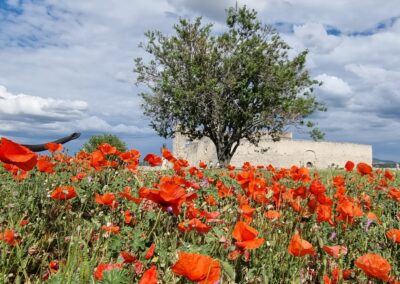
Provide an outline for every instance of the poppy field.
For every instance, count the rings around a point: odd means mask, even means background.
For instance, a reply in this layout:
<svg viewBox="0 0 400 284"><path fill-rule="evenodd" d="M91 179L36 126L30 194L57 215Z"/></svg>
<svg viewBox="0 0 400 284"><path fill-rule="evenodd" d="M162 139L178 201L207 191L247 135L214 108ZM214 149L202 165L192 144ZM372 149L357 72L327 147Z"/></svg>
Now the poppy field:
<svg viewBox="0 0 400 284"><path fill-rule="evenodd" d="M397 171L372 169L369 164L348 162L340 169L315 170L294 165L290 168L276 168L272 165L252 165L250 160L240 168L211 169L203 162L193 166L177 158L167 149L162 149L162 153L141 157L137 150L122 152L107 144L102 144L92 153L79 152L74 156L67 155L60 144L48 143L49 155L38 155L6 138L1 139L0 150L0 283L208 283L400 283L400 177ZM143 170L138 164L142 158L152 167L161 165L163 157L171 166L171 170Z"/></svg>

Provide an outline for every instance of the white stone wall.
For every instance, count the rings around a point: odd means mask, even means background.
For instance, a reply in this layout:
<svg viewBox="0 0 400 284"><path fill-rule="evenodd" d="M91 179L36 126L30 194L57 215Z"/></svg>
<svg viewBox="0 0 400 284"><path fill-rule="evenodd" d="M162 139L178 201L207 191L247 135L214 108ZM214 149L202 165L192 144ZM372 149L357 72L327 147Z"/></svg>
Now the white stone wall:
<svg viewBox="0 0 400 284"><path fill-rule="evenodd" d="M279 142L274 142L268 138L262 139L257 148L246 140L241 143L231 161L232 165L239 167L245 162L248 161L255 165L266 165L271 164L276 167L289 167L293 165L307 165L307 163L318 168L326 168L330 166L335 166L344 167L345 162L350 160L355 163L364 162L372 165L372 146L370 145L348 143L328 142L317 142L306 140L292 140L290 135L286 134ZM192 142L181 135L177 134L173 141L173 152L176 157L188 160L191 165L197 165L200 160L215 166L218 162L214 145L209 138L204 138Z"/></svg>

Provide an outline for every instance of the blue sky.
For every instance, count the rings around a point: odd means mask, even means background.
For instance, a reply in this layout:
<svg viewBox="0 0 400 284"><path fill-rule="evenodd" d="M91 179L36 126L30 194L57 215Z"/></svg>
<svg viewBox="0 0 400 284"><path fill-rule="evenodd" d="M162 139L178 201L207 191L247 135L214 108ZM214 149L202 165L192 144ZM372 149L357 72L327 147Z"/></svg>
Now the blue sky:
<svg viewBox="0 0 400 284"><path fill-rule="evenodd" d="M225 8L236 5L233 0L134 0L105 1L0 0L0 123L1 135L23 143L38 143L77 131L82 132L82 137L67 146L74 153L91 135L106 133L116 134L126 141L129 147L139 149L142 153L157 152L163 143L172 144L158 137L150 127L140 108L141 101L137 94L144 89L134 85L133 58L147 56L138 46L147 30L158 30L171 35L173 25L181 17L192 18L201 15L205 22L213 22L216 33L224 29ZM326 134L326 140L372 144L375 157L400 161L400 56L400 6L397 0L374 1L368 0L338 1L312 0L242 0L237 3L256 9L262 22L275 26L292 48L293 55L308 48L308 67L313 77L324 82L323 86L316 90L315 95L328 106L328 112L316 114L312 118ZM295 133L295 138L307 138L303 133Z"/></svg>

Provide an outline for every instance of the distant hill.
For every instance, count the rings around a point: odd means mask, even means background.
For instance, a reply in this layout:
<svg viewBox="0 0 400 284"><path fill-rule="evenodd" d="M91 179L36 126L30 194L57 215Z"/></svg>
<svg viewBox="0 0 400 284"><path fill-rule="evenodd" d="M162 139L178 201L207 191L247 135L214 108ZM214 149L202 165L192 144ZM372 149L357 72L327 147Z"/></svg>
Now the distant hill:
<svg viewBox="0 0 400 284"><path fill-rule="evenodd" d="M389 160L382 160L377 158L373 158L373 165L374 167L383 168L396 168L396 163L398 163L400 164L399 162L397 162Z"/></svg>

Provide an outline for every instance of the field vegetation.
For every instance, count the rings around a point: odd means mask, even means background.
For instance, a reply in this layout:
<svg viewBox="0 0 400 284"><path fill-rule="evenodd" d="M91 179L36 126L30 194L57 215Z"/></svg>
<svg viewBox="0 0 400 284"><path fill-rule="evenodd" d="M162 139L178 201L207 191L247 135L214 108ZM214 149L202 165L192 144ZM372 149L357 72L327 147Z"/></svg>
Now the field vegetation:
<svg viewBox="0 0 400 284"><path fill-rule="evenodd" d="M160 155L150 154L143 158L152 166L160 166L164 157L173 167L170 171L141 171L139 167L140 152L134 150L120 151L108 144L101 144L93 153L80 152L73 156L68 156L62 152L62 145L48 144L50 155L39 156L3 137L0 147L0 159L3 163L0 173L0 266L1 283L159 283L391 283L400 282L400 179L396 172L387 170L375 170L365 163L355 164L349 161L342 170L332 169L321 172L294 165L290 168L276 168L272 165L252 165L250 160L239 169L229 166L223 170L208 169L207 164L191 165L175 157L165 148Z"/></svg>

